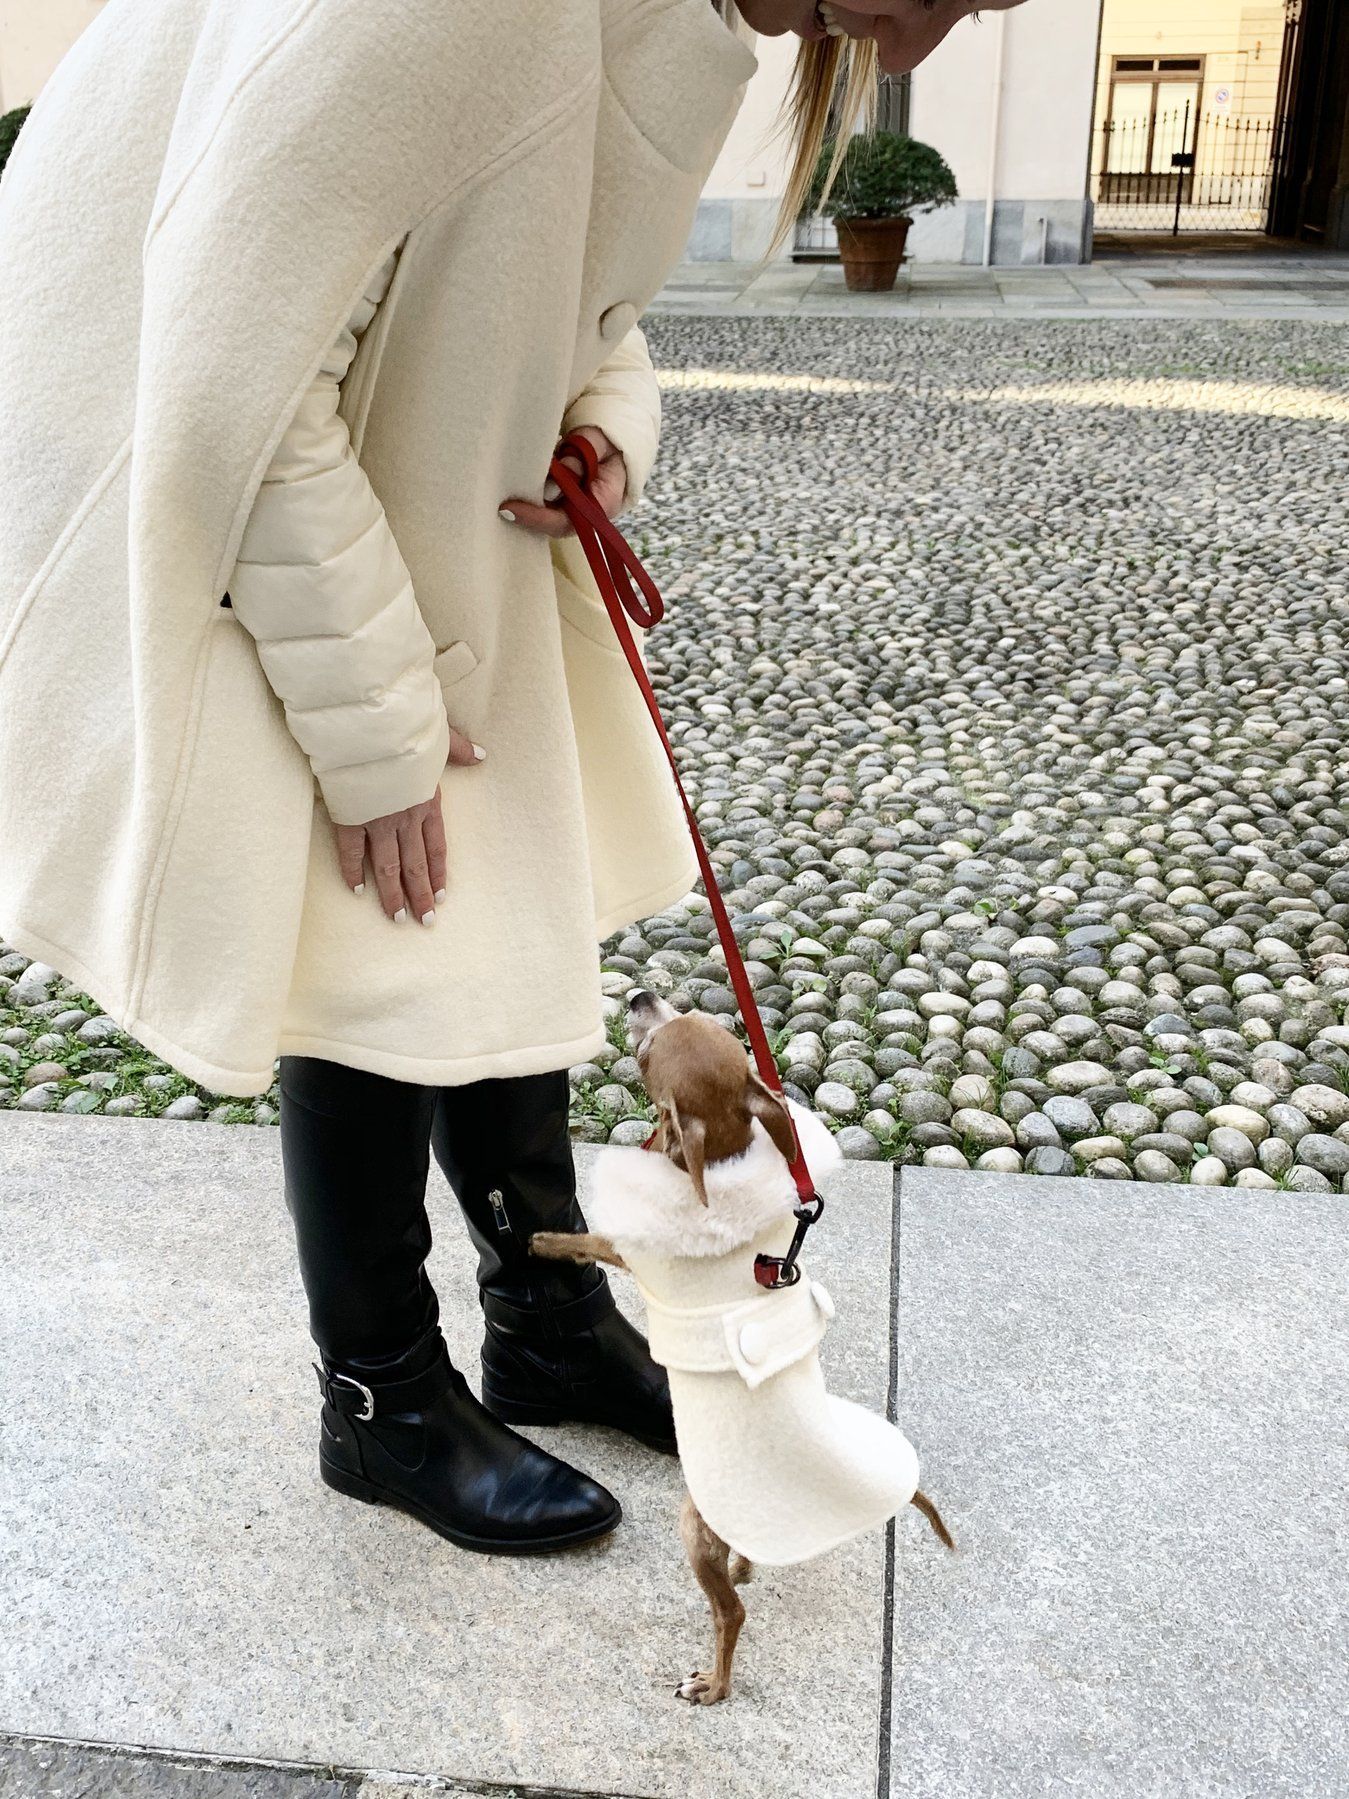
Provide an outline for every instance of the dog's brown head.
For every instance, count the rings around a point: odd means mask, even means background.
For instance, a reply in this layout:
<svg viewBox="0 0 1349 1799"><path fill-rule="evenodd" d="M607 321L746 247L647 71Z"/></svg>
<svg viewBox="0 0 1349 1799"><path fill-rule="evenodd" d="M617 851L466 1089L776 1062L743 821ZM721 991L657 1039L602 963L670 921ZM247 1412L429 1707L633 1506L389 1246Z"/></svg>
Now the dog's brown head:
<svg viewBox="0 0 1349 1799"><path fill-rule="evenodd" d="M642 990L629 1001L629 1028L634 1050L650 1098L658 1112L656 1147L690 1175L697 1197L707 1205L703 1171L709 1164L743 1153L751 1143L753 1119L758 1118L781 1153L790 1161L796 1149L785 1101L764 1084L737 1038L705 1013L681 1014L658 996Z"/></svg>

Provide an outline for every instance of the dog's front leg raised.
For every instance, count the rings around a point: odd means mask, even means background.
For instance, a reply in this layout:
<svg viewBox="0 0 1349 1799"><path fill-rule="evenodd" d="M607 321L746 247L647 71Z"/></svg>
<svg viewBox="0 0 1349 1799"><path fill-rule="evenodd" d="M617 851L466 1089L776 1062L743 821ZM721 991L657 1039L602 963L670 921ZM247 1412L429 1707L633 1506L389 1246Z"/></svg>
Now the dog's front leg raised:
<svg viewBox="0 0 1349 1799"><path fill-rule="evenodd" d="M529 1242L530 1252L543 1259L570 1260L580 1263L602 1262L619 1269L626 1269L626 1264L608 1239L597 1234L585 1232L539 1232L532 1235Z"/></svg>
<svg viewBox="0 0 1349 1799"><path fill-rule="evenodd" d="M749 1578L749 1563L737 1555L733 1575L729 1547L704 1521L690 1495L685 1495L680 1516L680 1533L692 1569L710 1603L715 1631L714 1669L710 1674L696 1671L678 1686L675 1695L696 1704L709 1705L723 1701L730 1693L732 1661L746 1610L736 1590L736 1581Z"/></svg>

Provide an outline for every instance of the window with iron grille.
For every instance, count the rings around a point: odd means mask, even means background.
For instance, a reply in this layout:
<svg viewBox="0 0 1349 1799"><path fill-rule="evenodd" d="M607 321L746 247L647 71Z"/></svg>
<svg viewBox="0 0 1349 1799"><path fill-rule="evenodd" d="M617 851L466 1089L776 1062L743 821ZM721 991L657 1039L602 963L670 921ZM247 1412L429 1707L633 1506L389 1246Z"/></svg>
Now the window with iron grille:
<svg viewBox="0 0 1349 1799"><path fill-rule="evenodd" d="M1173 180L1174 156L1190 151L1189 128L1198 119L1203 93L1205 57L1171 56L1113 58L1105 134L1105 153L1099 198L1104 201L1134 198L1157 177Z"/></svg>

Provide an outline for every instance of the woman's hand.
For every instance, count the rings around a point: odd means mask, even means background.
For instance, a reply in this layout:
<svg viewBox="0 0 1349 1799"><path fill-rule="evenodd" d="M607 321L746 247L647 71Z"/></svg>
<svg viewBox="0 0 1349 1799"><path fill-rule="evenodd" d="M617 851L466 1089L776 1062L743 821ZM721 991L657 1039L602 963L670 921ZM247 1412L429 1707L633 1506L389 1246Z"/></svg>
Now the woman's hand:
<svg viewBox="0 0 1349 1799"><path fill-rule="evenodd" d="M588 491L611 520L619 511L626 495L627 471L623 455L597 427L580 427L575 434L586 438L594 447L600 460L598 472ZM552 538L562 538L573 534L573 529L557 498L543 505L512 497L503 502L499 515L508 521ZM569 453L562 457L563 464L580 475L584 472L577 457ZM545 497L549 496L549 488L556 495L555 485L550 482L545 489Z"/></svg>
<svg viewBox="0 0 1349 1799"><path fill-rule="evenodd" d="M364 892L364 868L367 855L385 913L395 922L405 922L409 911L428 928L434 921L434 904L445 897L446 843L439 785L427 801L356 825L335 825L341 875L354 894ZM451 727L448 766L473 766L485 759L483 752L459 731Z"/></svg>

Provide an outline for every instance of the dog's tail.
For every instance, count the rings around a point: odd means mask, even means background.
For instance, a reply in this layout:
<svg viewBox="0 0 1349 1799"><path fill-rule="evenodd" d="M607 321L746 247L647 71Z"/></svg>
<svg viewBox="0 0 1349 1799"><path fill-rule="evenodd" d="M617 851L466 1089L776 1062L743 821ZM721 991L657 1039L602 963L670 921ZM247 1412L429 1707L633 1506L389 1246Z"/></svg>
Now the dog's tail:
<svg viewBox="0 0 1349 1799"><path fill-rule="evenodd" d="M936 1506L921 1490L916 1490L910 1502L921 1511L944 1546L949 1550L955 1551L955 1544Z"/></svg>

